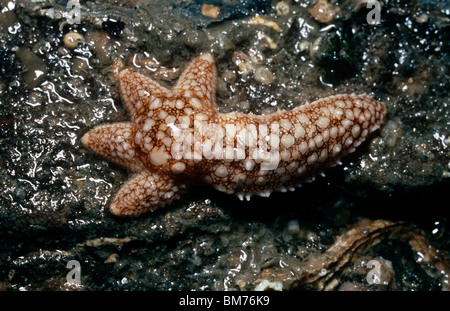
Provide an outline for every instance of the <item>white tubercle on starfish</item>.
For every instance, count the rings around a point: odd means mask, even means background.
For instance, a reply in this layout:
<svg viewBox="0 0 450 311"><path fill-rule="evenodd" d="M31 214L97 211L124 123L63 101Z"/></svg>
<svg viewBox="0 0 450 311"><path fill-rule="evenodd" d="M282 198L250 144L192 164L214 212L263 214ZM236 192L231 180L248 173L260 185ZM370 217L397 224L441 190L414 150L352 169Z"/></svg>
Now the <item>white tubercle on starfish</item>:
<svg viewBox="0 0 450 311"><path fill-rule="evenodd" d="M298 107L289 111L280 111L267 115L260 115L236 113L219 113L215 105L216 70L213 58L210 54L202 54L191 62L182 74L174 88L169 89L138 73L125 69L119 73L120 90L123 102L131 116L131 122L119 123L99 126L85 134L81 141L83 145L109 160L135 171L136 175L121 188L109 207L112 214L122 216L134 216L166 205L179 196L190 183L205 182L222 191L248 199L253 195L267 196L273 191L287 191L308 180L328 167L339 162L341 157L352 151L366 139L370 133L379 128L386 116L387 112L384 104L365 95L346 94L327 97Z"/></svg>

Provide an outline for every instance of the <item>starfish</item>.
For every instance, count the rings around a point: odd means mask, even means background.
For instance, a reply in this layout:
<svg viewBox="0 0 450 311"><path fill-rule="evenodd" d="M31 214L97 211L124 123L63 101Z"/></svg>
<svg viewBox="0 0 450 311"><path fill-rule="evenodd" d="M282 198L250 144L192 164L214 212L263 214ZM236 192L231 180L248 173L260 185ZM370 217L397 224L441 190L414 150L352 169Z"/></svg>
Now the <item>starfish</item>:
<svg viewBox="0 0 450 311"><path fill-rule="evenodd" d="M213 57L205 52L189 63L173 88L168 88L141 74L124 68L119 74L119 83L122 100L130 115L132 121L98 126L85 134L81 140L83 145L104 158L132 170L136 173L119 191L111 203L109 210L115 216L135 216L167 205L182 194L190 183L204 182L221 191L249 199L253 195L267 196L273 191L292 190L328 167L339 163L341 157L355 150L369 135L380 127L386 116L387 112L384 104L365 95L345 94L332 96L299 106L291 111L279 111L266 115L243 114L238 112L220 113L215 104L216 69Z"/></svg>

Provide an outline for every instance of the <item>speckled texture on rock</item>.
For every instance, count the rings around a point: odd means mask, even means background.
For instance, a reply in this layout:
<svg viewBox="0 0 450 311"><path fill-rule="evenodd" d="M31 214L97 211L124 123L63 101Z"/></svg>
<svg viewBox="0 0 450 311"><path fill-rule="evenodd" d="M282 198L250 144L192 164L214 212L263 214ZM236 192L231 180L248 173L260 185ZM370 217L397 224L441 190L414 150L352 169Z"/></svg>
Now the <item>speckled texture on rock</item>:
<svg viewBox="0 0 450 311"><path fill-rule="evenodd" d="M329 1L341 8L330 25L319 24L308 12L309 1L290 1L288 13L277 14L276 1L261 1L262 6L222 8L223 12L235 12L215 19L196 15L195 10L179 1L157 1L119 1L85 2L82 6L81 24L69 25L59 13L65 11L64 1L15 1L12 10L6 9L7 0L1 0L0 26L0 181L0 290L38 289L99 290L141 289L178 290L252 289L263 284L283 284L285 290L294 289L299 283L282 282L285 272L301 274L304 260L318 257L332 245L336 238L361 218L401 220L420 230L442 254L450 250L448 218L442 204L448 200L450 127L449 122L449 8L439 1L430 9L430 1L422 1L423 6L403 1L384 3L379 26L366 25L366 8L354 9L352 1ZM118 60L167 86L175 84L186 62L201 52L211 52L216 59L218 69L217 102L220 112L271 113L335 94L365 93L387 104L388 118L383 128L340 166L326 170L325 175L295 191L244 202L212 190L194 189L168 209L134 220L115 219L106 210L114 192L130 177L126 171L87 152L79 143L83 134L97 125L129 120L119 96L114 62ZM384 239L364 253L340 274L341 289L366 288L373 290L439 290L442 286L441 280L421 268L417 255L403 241ZM389 286L368 286L365 282L360 261L379 258L392 279ZM67 262L74 259L82 264L82 284L79 288L66 283ZM72 50L64 46L64 34L78 31L85 38ZM124 28L102 23L102 18L123 21ZM263 79L259 67L272 76L269 83ZM341 76L334 71L348 69L354 74ZM261 15L257 25L248 22L257 14ZM311 284L301 289L318 289Z"/></svg>

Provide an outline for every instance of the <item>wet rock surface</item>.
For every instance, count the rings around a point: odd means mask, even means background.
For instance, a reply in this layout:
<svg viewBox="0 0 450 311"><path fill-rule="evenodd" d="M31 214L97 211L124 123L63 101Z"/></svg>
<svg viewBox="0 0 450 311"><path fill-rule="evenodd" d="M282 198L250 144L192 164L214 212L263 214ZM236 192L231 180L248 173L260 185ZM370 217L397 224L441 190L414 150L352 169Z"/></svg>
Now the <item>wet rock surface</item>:
<svg viewBox="0 0 450 311"><path fill-rule="evenodd" d="M81 1L79 21L72 23L67 1L16 1L0 0L0 53L0 290L224 290L280 289L343 290L448 290L449 226L447 212L450 160L449 86L450 42L450 7L439 1L383 1L379 25L369 25L366 19L369 9L352 1L327 1L332 12L318 18L311 11L315 4L304 1L214 1L207 3L220 8L216 18L201 14L202 1ZM136 219L117 219L108 214L107 207L115 193L131 174L95 156L80 145L80 138L88 130L99 124L128 120L114 78L114 65L117 60L167 85L173 85L187 62L203 50L215 55L218 69L217 103L221 112L269 113L281 109L291 109L308 101L339 93L367 93L384 102L388 110L388 120L370 141L322 176L291 193L273 193L270 198L254 198L249 203L201 186L190 191L172 206ZM70 270L66 263L77 260L81 269L81 284L69 283L66 277Z"/></svg>

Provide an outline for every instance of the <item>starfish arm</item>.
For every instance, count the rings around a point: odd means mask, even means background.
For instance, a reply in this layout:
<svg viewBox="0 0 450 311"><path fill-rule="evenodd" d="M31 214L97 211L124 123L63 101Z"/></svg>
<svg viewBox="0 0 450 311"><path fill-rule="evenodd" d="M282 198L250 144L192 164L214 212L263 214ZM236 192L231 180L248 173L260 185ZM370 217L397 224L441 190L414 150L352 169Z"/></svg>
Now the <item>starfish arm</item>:
<svg viewBox="0 0 450 311"><path fill-rule="evenodd" d="M155 210L158 208L168 204L173 200L179 197L185 187L174 184L173 180L167 176L161 175L154 171L149 171L145 170L137 174L120 189L110 206L110 211L113 215L120 216L137 216L146 212Z"/></svg>
<svg viewBox="0 0 450 311"><path fill-rule="evenodd" d="M139 169L143 167L136 154L136 147L134 137L136 131L134 123L123 122L125 123L117 123L99 126L88 132L82 137L81 142L85 147L90 149L99 155L113 162L133 170Z"/></svg>
<svg viewBox="0 0 450 311"><path fill-rule="evenodd" d="M166 97L171 94L171 91L149 78L135 72L126 69L121 71L119 75L120 89L122 100L131 115L132 120L135 120L139 112L157 98Z"/></svg>
<svg viewBox="0 0 450 311"><path fill-rule="evenodd" d="M233 129L229 132L235 134L229 136L227 144L234 148L225 149L225 156L229 159L239 159L239 161L226 163L217 162L209 166L209 172L206 178L216 189L229 193L235 193L242 198L256 194L267 197L272 191L286 191L306 181L310 180L330 166L337 164L342 157L352 152L375 131L379 128L386 118L387 110L383 103L375 100L366 95L341 94L320 99L314 102L303 105L289 111L281 111L262 116L231 113L218 115L217 124L233 124ZM208 133L208 137L213 137L212 133Z"/></svg>
<svg viewBox="0 0 450 311"><path fill-rule="evenodd" d="M215 98L216 76L216 69L214 60L211 54L203 54L190 62L180 77L174 89L174 93L182 95L188 98L191 97L195 97L199 99L205 107L203 108L215 109Z"/></svg>

